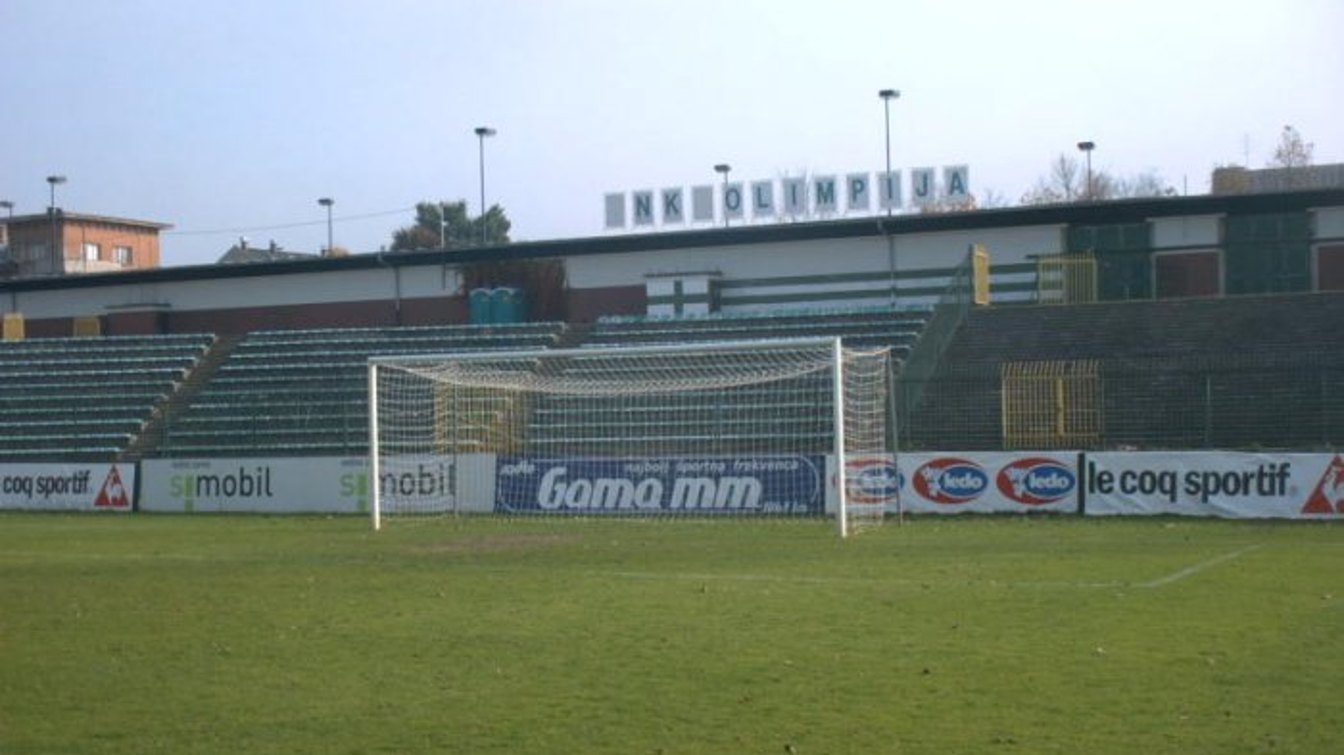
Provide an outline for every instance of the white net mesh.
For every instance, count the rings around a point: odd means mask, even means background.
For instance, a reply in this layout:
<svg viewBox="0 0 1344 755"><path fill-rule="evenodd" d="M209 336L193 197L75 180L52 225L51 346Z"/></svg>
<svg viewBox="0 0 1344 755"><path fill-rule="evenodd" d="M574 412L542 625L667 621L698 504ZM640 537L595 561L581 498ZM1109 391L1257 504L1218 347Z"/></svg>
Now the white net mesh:
<svg viewBox="0 0 1344 755"><path fill-rule="evenodd" d="M832 339L649 348L552 350L371 361L371 447L379 485L375 517L450 512L667 516L820 516L846 509L845 525L878 522L894 494L894 468L888 449L888 352L839 350ZM845 465L837 465L837 436L842 440ZM835 409L838 397L843 408L843 424Z"/></svg>

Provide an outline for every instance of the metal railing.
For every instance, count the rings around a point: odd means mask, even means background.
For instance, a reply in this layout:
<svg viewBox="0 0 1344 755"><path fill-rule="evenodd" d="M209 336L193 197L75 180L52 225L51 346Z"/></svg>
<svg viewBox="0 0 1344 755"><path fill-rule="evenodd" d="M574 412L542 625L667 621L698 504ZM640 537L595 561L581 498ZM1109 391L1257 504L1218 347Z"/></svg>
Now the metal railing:
<svg viewBox="0 0 1344 755"><path fill-rule="evenodd" d="M922 401L924 393L937 371L943 354L951 343L972 305L974 296L974 255L971 249L957 267L953 269L950 281L932 308L932 314L912 349L901 365L893 383L894 395L892 403L898 418L910 417ZM897 423L896 448L904 447L908 438L902 423Z"/></svg>
<svg viewBox="0 0 1344 755"><path fill-rule="evenodd" d="M915 386L905 379L907 393L919 393L924 399L901 417L903 450L1003 450L1041 448L1166 450L1171 449L1291 450L1312 451L1344 449L1344 354L1279 355L1250 354L1222 358L1127 360L1100 360L1086 375L1086 390L1079 390L1077 371L1021 370L1014 377L1002 364L934 375ZM1078 418L1088 418L1081 432Z"/></svg>

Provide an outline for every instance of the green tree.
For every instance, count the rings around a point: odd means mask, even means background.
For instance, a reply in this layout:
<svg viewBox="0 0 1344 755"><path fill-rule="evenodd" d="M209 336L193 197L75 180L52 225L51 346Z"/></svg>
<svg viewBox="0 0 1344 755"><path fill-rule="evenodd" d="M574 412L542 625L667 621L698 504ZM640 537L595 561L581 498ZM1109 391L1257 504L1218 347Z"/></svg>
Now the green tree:
<svg viewBox="0 0 1344 755"><path fill-rule="evenodd" d="M395 251L415 251L459 248L483 245L492 245L509 243L510 222L501 207L493 204L484 215L473 218L468 216L465 201L449 203L419 202L416 206L416 218L414 224L394 230L391 249Z"/></svg>

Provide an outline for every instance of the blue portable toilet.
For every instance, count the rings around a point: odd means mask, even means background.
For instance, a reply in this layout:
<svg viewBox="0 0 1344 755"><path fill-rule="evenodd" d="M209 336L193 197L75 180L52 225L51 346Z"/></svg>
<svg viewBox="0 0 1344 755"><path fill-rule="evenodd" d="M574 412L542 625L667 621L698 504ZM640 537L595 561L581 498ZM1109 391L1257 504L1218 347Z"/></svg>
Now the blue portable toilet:
<svg viewBox="0 0 1344 755"><path fill-rule="evenodd" d="M501 287L493 290L492 297L493 322L502 324L521 323L527 321L527 311L525 294L522 289L514 287Z"/></svg>
<svg viewBox="0 0 1344 755"><path fill-rule="evenodd" d="M469 312L471 325L486 325L494 323L493 303L492 290L485 288L474 288L469 293Z"/></svg>

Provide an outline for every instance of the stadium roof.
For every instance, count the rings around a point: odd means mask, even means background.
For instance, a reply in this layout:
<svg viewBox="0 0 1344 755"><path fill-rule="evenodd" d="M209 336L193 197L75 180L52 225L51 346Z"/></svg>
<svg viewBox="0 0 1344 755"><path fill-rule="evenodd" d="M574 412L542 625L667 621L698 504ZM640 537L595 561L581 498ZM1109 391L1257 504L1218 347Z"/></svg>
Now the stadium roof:
<svg viewBox="0 0 1344 755"><path fill-rule="evenodd" d="M342 257L322 257L238 265L200 265L59 277L0 280L0 292L88 288L144 283L237 278L385 267L413 267L489 261L650 252L668 250L862 238L923 233L986 230L1055 225L1105 225L1142 222L1160 217L1232 214L1265 214L1307 211L1319 207L1344 207L1344 188L1269 193L1126 199L987 209L960 212L875 216L792 223L758 224L527 242L443 250L363 253Z"/></svg>

